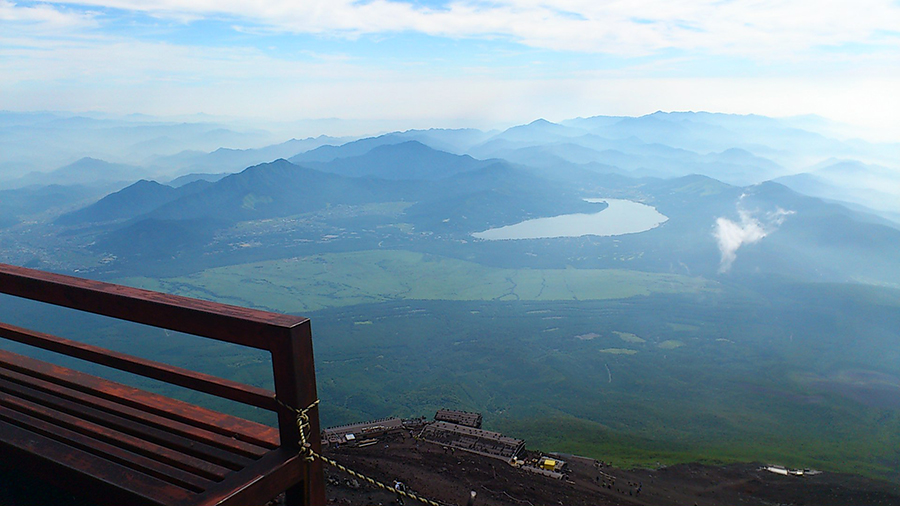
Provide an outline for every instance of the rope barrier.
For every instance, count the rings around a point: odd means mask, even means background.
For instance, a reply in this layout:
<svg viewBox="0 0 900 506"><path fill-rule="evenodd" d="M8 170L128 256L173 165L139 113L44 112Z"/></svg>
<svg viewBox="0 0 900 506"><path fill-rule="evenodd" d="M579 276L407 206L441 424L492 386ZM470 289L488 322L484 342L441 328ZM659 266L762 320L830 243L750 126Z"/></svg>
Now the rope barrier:
<svg viewBox="0 0 900 506"><path fill-rule="evenodd" d="M306 454L304 457L306 461L313 461L317 459L348 474L384 490L395 493L400 496L431 506L445 506L445 505L426 498L421 497L411 492L390 486L372 478L352 470L341 464L314 451L308 439L309 419L308 412L319 404L319 400L317 400L307 407L301 410L293 407L276 398L276 402L283 407L295 413L299 436L299 443L301 447L301 452Z"/></svg>
<svg viewBox="0 0 900 506"><path fill-rule="evenodd" d="M309 450L309 452L317 458L330 465L355 477L365 481L370 484L405 497L430 506L445 506L440 503L419 496L414 493L392 487L385 484L374 479L352 470L340 464L333 460Z"/></svg>

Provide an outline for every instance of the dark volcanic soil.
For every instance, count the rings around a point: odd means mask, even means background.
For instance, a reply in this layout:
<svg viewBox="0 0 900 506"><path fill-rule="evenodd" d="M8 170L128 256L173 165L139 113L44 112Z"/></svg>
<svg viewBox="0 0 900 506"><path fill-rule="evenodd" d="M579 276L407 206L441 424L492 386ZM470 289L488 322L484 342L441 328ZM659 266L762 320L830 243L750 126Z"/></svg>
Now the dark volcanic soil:
<svg viewBox="0 0 900 506"><path fill-rule="evenodd" d="M465 452L445 450L440 446L416 440L407 432L397 431L379 438L378 444L363 448L328 448L324 454L352 469L391 485L398 479L420 495L447 505L465 506L471 490L478 494L474 506L638 506L702 506L717 505L764 506L900 506L900 485L833 473L799 477L778 475L760 469L761 464L737 464L722 466L687 464L654 470L624 470L600 465L592 459L561 455L571 470L564 480L556 480L514 468L504 461ZM14 463L0 463L0 506L67 505L87 506L91 501L80 501L37 480L21 476ZM396 495L371 486L326 464L327 496L331 505L396 505ZM420 506L417 502L406 500L406 506Z"/></svg>
<svg viewBox="0 0 900 506"><path fill-rule="evenodd" d="M445 504L464 506L472 489L477 493L476 506L536 506L555 505L578 506L627 505L766 505L852 506L900 505L900 486L853 476L829 473L812 476L783 476L759 469L761 464L738 464L723 466L688 464L653 470L625 470L599 465L595 460L576 457L564 457L571 470L565 479L557 480L517 469L500 460L460 451L445 450L440 446L415 440L408 433L396 432L379 438L378 444L364 448L329 448L325 454L347 467L391 485L398 480L420 495ZM368 485L334 468L325 466L329 504L376 505L396 504L396 495ZM419 504L407 499L406 504Z"/></svg>

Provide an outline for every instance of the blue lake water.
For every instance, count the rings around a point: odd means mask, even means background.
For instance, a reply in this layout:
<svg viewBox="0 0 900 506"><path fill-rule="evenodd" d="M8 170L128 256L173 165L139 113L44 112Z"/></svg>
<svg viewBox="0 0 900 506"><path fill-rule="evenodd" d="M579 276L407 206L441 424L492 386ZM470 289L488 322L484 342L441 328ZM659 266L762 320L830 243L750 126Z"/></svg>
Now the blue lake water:
<svg viewBox="0 0 900 506"><path fill-rule="evenodd" d="M608 207L597 213L579 213L527 220L519 223L472 234L476 238L488 240L501 240L576 237L587 235L610 236L638 233L653 229L669 219L653 207L629 200L603 198L585 199L585 201L593 203L607 202Z"/></svg>

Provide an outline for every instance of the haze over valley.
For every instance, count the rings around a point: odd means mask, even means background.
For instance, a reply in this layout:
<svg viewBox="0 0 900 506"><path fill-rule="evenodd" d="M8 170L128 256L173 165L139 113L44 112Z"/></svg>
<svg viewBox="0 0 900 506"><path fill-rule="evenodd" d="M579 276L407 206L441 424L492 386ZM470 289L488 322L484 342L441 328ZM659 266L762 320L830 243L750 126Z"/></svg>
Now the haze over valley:
<svg viewBox="0 0 900 506"><path fill-rule="evenodd" d="M403 467L393 455L420 456L416 443L348 449L340 455L391 482L404 472L433 478L438 496L452 486L478 488L480 506L527 504L578 489L602 504L798 504L888 504L900 497L900 55L900 4L895 0L844 2L719 0L615 2L495 0L375 0L198 2L183 0L0 0L0 262L311 319L321 426L328 427L393 417L418 418L444 408L480 413L484 429L527 441L531 451L583 456L588 483L497 481L506 474L436 449L416 467ZM0 297L0 321L270 389L271 357L216 342ZM270 413L89 366L85 371L264 423L274 423ZM328 499L358 501L370 490L329 474ZM82 365L2 339L1 347L78 369ZM619 491L602 479L601 462L612 463L607 478L622 470ZM645 478L672 472L638 498ZM20 481L0 471L0 504L6 484ZM817 475L789 476L787 469L824 471ZM571 506L596 503L565 495Z"/></svg>
<svg viewBox="0 0 900 506"><path fill-rule="evenodd" d="M897 480L900 397L900 236L895 145L838 140L796 125L796 120L722 114L658 112L647 116L578 118L557 123L540 120L502 130L409 130L352 139L325 136L242 149L185 150L182 143L161 143L130 161L108 150L42 171L7 171L0 197L0 261L257 308L301 314L313 320L323 424L327 426L387 416L414 416L444 407L482 412L488 427L521 435L536 447L594 456L625 465L653 466L690 461L733 462L767 461ZM173 138L186 129L253 144L264 133L223 130L222 125L1 113L3 128L61 129L93 146L112 132L137 144L119 152L136 152L153 138ZM265 357L234 355L224 348L112 327L82 338L133 353L145 349L142 339L171 342L166 353L151 358L198 367L255 384L269 381L236 366L265 362ZM1 309L8 321L39 321L48 331L83 333L97 323L72 326L37 307L10 302ZM39 157L27 163L6 150L6 166L42 167ZM870 200L873 191L897 197Z"/></svg>

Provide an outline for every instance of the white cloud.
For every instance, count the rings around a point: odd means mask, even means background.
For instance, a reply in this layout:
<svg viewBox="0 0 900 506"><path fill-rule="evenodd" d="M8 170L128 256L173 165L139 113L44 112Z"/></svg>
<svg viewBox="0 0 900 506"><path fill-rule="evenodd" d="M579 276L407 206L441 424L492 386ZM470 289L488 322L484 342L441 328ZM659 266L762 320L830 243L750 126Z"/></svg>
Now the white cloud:
<svg viewBox="0 0 900 506"><path fill-rule="evenodd" d="M528 122L540 116L554 121L597 114L638 115L660 110L699 110L775 116L799 115L813 112L841 121L879 127L877 133L885 139L900 139L896 118L900 111L900 78L873 79L848 76L840 79L800 78L680 78L630 77L617 71L540 78L510 77L503 67L434 75L413 66L386 67L365 59L315 56L292 62L255 48L185 46L168 43L109 38L94 40L42 40L31 43L0 37L0 110L93 110L123 114L138 112L162 115L200 113L284 120L318 118L408 121L395 127L463 126L493 128Z"/></svg>
<svg viewBox="0 0 900 506"><path fill-rule="evenodd" d="M794 214L794 211L789 211L779 208L764 215L764 223L752 213L742 208L739 201L738 205L739 223L724 217L717 218L714 233L721 255L719 274L729 271L737 257L737 250L746 245L755 243L761 240L781 226L787 216ZM741 201L746 196L742 194Z"/></svg>
<svg viewBox="0 0 900 506"><path fill-rule="evenodd" d="M335 80L363 78L364 72L360 68L351 66L339 57L327 58L320 57L309 63L289 62L274 58L255 48L237 47L215 48L179 45L163 42L148 42L117 38L103 38L79 40L20 40L0 37L0 85L12 86L24 82L52 84L61 82L76 89L79 85L101 88L137 85L172 84L192 86L228 88L236 83L285 82L295 86L302 82L320 79ZM15 65L15 61L29 61L31 65ZM376 72L368 74L376 79L380 76Z"/></svg>
<svg viewBox="0 0 900 506"><path fill-rule="evenodd" d="M747 211L739 211L740 219L739 223L723 217L717 219L714 233L721 255L719 273L728 272L736 258L736 251L745 244L752 244L764 238L767 234L759 220L750 216Z"/></svg>
<svg viewBox="0 0 900 506"><path fill-rule="evenodd" d="M763 59L790 59L825 46L875 43L890 46L897 46L900 6L892 0L823 1L815 0L736 0L725 2L717 0L562 0L551 4L537 0L451 1L444 8L434 9L397 1L303 0L61 0L56 2L112 8L183 19L226 17L285 32L355 36L409 31L448 37L506 38L529 46L549 49L605 53L627 56L651 54L665 49L700 50L714 54L737 55Z"/></svg>
<svg viewBox="0 0 900 506"><path fill-rule="evenodd" d="M450 2L444 9L430 9L397 2L249 0L82 0L20 4L0 0L0 109L96 110L117 113L181 114L198 112L283 119L340 117L352 120L408 120L419 126L436 126L427 122L482 127L506 126L543 117L553 120L597 114L640 115L658 110L706 110L779 116L815 113L840 121L869 125L882 140L900 138L896 117L900 114L900 43L850 58L848 54L819 54L816 59L769 68L734 58L725 63L739 69L736 76L705 65L701 52L745 52L763 58L792 58L816 45L896 35L872 35L900 25L896 8L881 0L862 0L851 8L827 2L819 4L749 0L727 2L638 0L602 2L560 1L551 6L541 1ZM603 58L592 54L576 55L557 65L552 55L537 54L544 64L522 64L528 48L485 43L483 55L442 54L440 60L409 61L384 55L374 43L357 53L345 44L346 55L329 54L328 39L412 31L454 37L500 38L543 47L640 55L673 46L689 52L675 57L627 60L604 71ZM166 40L165 30L135 33L123 29L130 12L169 18L191 30L190 19L215 19L246 30L236 46L229 42L194 45ZM267 49L266 32L322 33L322 40L288 53Z"/></svg>
<svg viewBox="0 0 900 506"><path fill-rule="evenodd" d="M26 30L31 34L49 34L56 33L60 30L66 30L89 28L98 26L92 13L74 12L58 9L46 4L38 4L34 6L23 6L7 0L0 0L0 24L3 28L3 32L7 34L14 30Z"/></svg>

